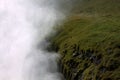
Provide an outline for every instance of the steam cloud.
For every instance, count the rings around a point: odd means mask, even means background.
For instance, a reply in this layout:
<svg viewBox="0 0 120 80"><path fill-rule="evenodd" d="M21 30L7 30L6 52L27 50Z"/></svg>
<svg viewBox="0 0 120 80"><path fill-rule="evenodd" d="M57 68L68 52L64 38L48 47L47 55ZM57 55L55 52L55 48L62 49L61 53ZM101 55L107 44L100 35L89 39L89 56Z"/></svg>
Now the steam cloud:
<svg viewBox="0 0 120 80"><path fill-rule="evenodd" d="M59 6L59 0L0 0L0 80L60 80L61 74L58 72L56 60L59 56L56 54L55 53L51 54L42 50L41 47L43 46L40 46L39 50L37 47L40 41L41 42L42 42L47 34L52 31L52 28L56 23L57 22L63 18L63 14L59 11L58 12Z"/></svg>

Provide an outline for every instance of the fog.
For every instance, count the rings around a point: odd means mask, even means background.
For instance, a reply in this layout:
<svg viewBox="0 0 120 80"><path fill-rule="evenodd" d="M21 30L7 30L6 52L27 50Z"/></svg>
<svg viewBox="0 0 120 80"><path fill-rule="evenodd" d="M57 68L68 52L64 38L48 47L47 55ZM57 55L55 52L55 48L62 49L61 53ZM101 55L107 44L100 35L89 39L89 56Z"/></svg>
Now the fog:
<svg viewBox="0 0 120 80"><path fill-rule="evenodd" d="M60 9L60 4L59 0L0 0L0 80L61 80L61 73L59 73L58 68L56 61L59 57L59 55L55 53L49 53L43 50L42 51L42 47L44 46L44 40L46 36L47 35L51 32L55 32L52 29L53 25L54 26L62 20L65 16ZM41 42L43 45L39 45L39 48L38 46ZM47 43L48 42L45 42L45 46Z"/></svg>

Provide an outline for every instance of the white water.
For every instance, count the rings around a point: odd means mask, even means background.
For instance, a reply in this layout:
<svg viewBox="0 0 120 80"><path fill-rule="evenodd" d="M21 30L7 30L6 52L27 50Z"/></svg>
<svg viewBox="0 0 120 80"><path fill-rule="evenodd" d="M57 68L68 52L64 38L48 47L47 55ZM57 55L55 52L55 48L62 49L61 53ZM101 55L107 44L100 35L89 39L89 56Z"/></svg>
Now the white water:
<svg viewBox="0 0 120 80"><path fill-rule="evenodd" d="M58 12L55 8L56 6L56 1L54 4L54 0L0 0L0 80L60 80L60 73L58 73L57 69L56 58L58 58L58 55L54 54L51 54L44 51L41 48L37 49L37 45L44 40L44 38L51 30L57 21L59 21L62 16L62 14Z"/></svg>

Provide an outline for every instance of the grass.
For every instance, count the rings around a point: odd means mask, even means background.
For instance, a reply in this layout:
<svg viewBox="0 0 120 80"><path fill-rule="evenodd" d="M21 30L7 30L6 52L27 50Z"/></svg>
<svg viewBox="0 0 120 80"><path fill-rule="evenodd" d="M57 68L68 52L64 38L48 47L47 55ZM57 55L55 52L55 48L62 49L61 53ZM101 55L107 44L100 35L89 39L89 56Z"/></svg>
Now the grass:
<svg viewBox="0 0 120 80"><path fill-rule="evenodd" d="M61 24L61 28L58 34L52 39L54 46L52 47L58 47L59 49L59 53L63 56L62 61L64 65L69 70L73 70L75 69L71 67L74 66L77 68L78 72L81 71L82 71L82 75L84 75L83 80L98 80L96 79L103 80L107 80L111 79L112 80L116 80L120 79L119 74L120 76L120 67L119 69L120 63L120 59L119 61L120 55L119 57L120 53L120 20L114 17L114 16L109 18L107 17L84 17L82 16L76 19L75 18L71 19L68 18L62 26ZM100 63L96 63L97 59L96 60L92 61L90 61L90 58L93 56L97 57L101 56L99 59L101 60ZM93 52L88 54L87 53L88 50L93 50ZM72 56L77 53L76 57ZM105 68L105 72L103 71ZM91 54L90 55L90 56L87 55ZM73 64L70 63L73 62ZM108 76L109 74L109 78ZM84 52L81 52L82 51ZM70 66L71 65L73 66ZM86 66L88 67L85 67Z"/></svg>
<svg viewBox="0 0 120 80"><path fill-rule="evenodd" d="M70 74L70 76L67 75L66 79L69 80L81 80L79 79L86 80L119 80L120 78L120 59L119 61L120 55L120 8L120 4L119 6L120 0L84 0L73 8L74 10L72 14L64 21L64 24L60 25L60 28L56 30L59 32L55 35L51 37L51 41L52 45L49 47L51 47L56 51L60 53L62 57L61 58L61 62L65 69L68 74ZM62 72L65 74L67 74L66 73Z"/></svg>

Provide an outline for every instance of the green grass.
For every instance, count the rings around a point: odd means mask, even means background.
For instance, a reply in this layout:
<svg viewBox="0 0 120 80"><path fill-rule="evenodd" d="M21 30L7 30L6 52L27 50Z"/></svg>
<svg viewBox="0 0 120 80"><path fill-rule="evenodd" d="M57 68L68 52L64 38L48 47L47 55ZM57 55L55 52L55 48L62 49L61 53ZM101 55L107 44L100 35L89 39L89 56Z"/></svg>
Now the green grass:
<svg viewBox="0 0 120 80"><path fill-rule="evenodd" d="M120 67L119 69L120 63L120 59L119 61L120 55L119 57L120 53L120 19L113 16L109 18L107 17L85 17L81 16L79 19L77 16L77 19L72 17L74 19L68 19L62 26L61 24L61 28L57 36L53 37L52 42L55 45L52 47L58 47L59 50L58 50L61 55L65 57L62 58L62 61L64 65L69 70L74 70L71 66L70 68L71 60L75 62L74 63L72 66L73 66L76 64L78 64L76 67L79 73L80 70L84 76L84 80L91 80L89 79L97 80L97 78L101 80L105 80L109 79L114 80L118 80L120 77L119 78L120 72ZM91 50L95 51L90 55L92 56L87 57L87 55L80 57L82 58L74 57L73 58L73 54L77 52L79 52L82 50L85 52L81 53L86 55L87 50ZM101 62L100 63L96 65L95 63L90 61L90 57L93 56L93 55L97 57L100 55L103 56L99 59L101 59ZM106 70L106 71L102 73L101 70L104 66ZM75 48L74 45L75 45L80 49ZM87 68L84 67L87 65ZM80 54L78 55L79 57L80 55ZM89 73L92 72L91 74ZM91 77L92 76L94 77Z"/></svg>
<svg viewBox="0 0 120 80"><path fill-rule="evenodd" d="M120 0L75 0L76 2L76 4L72 10L72 12L75 11L73 12L79 13L83 13L84 14L85 13L93 15L101 14L102 15L119 15L120 17L119 13L120 15L120 10L119 12L120 8L120 4L119 6Z"/></svg>
<svg viewBox="0 0 120 80"><path fill-rule="evenodd" d="M101 19L96 17L97 18L91 18L87 17L89 18L80 17L80 19L67 21L63 24L65 25L62 25L62 28L60 32L54 39L57 45L61 44L62 45L61 43L63 43L63 44L67 42L68 43L72 44L80 42L78 43L80 43L82 47L86 47L90 46L94 45L93 46L97 44L97 43L101 43L101 41L103 45L103 42L106 43L108 43L108 39L110 44L111 40L113 42L117 42L115 41L119 42L120 38L119 33L120 35L120 20L118 19L119 20L112 18L114 19L108 18L106 18L102 17Z"/></svg>
<svg viewBox="0 0 120 80"><path fill-rule="evenodd" d="M73 13L65 20L63 24L59 26L59 30L58 28L57 31L58 33L50 38L52 40L50 40L52 44L50 47L54 48L53 49L61 54L61 61L66 71L64 72L69 72L67 73L72 74L72 77L68 76L65 78L68 80L81 80L79 79L86 80L119 80L120 78L120 31L120 4L119 6L120 0L84 0L79 3L73 9Z"/></svg>

